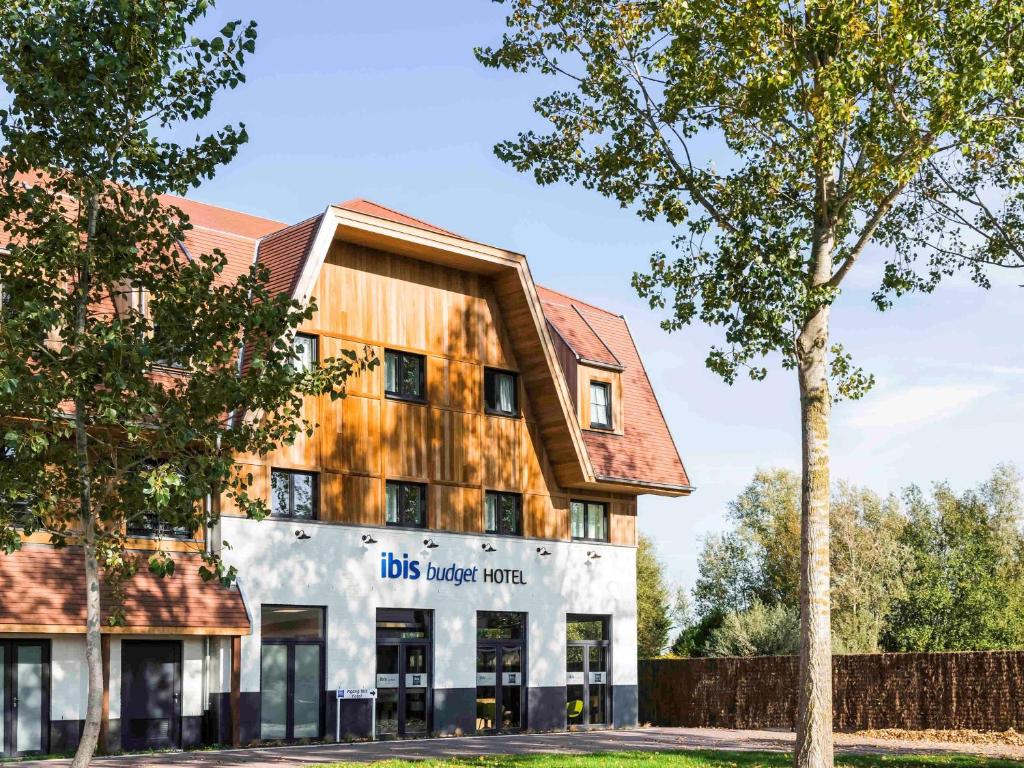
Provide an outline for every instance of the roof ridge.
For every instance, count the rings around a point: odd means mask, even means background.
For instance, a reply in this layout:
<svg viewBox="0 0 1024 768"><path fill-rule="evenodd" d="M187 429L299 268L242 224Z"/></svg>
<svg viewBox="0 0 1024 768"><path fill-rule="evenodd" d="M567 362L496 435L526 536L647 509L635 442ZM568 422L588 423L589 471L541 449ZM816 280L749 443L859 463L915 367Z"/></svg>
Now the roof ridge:
<svg viewBox="0 0 1024 768"><path fill-rule="evenodd" d="M433 229L460 239L465 239L461 235L420 218L369 199L361 197L357 197L338 204L339 207L343 207L347 204L356 203L365 203L382 209L391 213L414 221L424 226L424 228Z"/></svg>
<svg viewBox="0 0 1024 768"><path fill-rule="evenodd" d="M219 235L225 235L252 242L260 240L262 238L239 234L239 233L208 226L193 224L190 221L191 229L196 231L201 230L208 232L215 233Z"/></svg>
<svg viewBox="0 0 1024 768"><path fill-rule="evenodd" d="M279 220L253 214L247 212L217 204L205 202L191 197L187 197L170 193L162 193L159 197L167 197L193 204L212 208L232 214L252 219L257 219L269 223L278 224L283 227L288 225L286 223Z"/></svg>
<svg viewBox="0 0 1024 768"><path fill-rule="evenodd" d="M624 316L607 309L603 308L560 291L538 284L538 287L547 292L555 294L567 300L571 305L578 304L610 316L620 318Z"/></svg>

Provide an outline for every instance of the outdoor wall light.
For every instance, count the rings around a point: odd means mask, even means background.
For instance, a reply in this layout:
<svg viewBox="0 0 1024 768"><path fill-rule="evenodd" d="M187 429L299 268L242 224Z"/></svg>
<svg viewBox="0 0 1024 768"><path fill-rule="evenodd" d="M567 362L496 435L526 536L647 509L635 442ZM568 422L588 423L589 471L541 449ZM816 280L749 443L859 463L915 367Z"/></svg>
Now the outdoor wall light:
<svg viewBox="0 0 1024 768"><path fill-rule="evenodd" d="M297 539L301 541L310 539L311 536L301 529L295 531L295 535Z"/></svg>
<svg viewBox="0 0 1024 768"><path fill-rule="evenodd" d="M428 538L429 539L424 539L423 544L427 549L431 549L439 547L439 544L432 539Z"/></svg>
<svg viewBox="0 0 1024 768"><path fill-rule="evenodd" d="M488 542L483 544L482 545L482 550L486 552L492 552L496 551L495 547Z"/></svg>
<svg viewBox="0 0 1024 768"><path fill-rule="evenodd" d="M595 551L588 551L587 553L587 557L592 560L601 558L601 554Z"/></svg>
<svg viewBox="0 0 1024 768"><path fill-rule="evenodd" d="M367 545L374 544L378 541L370 534L363 534L361 537L362 542Z"/></svg>
<svg viewBox="0 0 1024 768"><path fill-rule="evenodd" d="M545 547L537 547L536 551L542 557L546 556L550 556L552 553Z"/></svg>

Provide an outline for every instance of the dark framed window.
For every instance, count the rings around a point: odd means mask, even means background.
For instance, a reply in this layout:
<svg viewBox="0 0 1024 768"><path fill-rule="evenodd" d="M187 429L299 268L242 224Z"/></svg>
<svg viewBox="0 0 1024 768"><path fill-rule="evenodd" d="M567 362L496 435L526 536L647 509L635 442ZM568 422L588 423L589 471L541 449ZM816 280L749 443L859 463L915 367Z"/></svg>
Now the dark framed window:
<svg viewBox="0 0 1024 768"><path fill-rule="evenodd" d="M129 519L126 525L126 532L128 536L143 537L152 537L186 539L192 539L193 535L188 529L182 526L177 526L170 522L162 519L157 513L143 512Z"/></svg>
<svg viewBox="0 0 1024 768"><path fill-rule="evenodd" d="M385 393L388 398L424 401L426 397L426 356L393 350L385 350Z"/></svg>
<svg viewBox="0 0 1024 768"><path fill-rule="evenodd" d="M606 382L591 381L590 386L590 424L591 428L612 429L611 385Z"/></svg>
<svg viewBox="0 0 1024 768"><path fill-rule="evenodd" d="M302 519L316 519L318 516L319 486L317 473L278 469L273 469L271 475L271 514L275 517Z"/></svg>
<svg viewBox="0 0 1024 768"><path fill-rule="evenodd" d="M194 509L191 501L186 499L174 499L174 505L165 508L163 515L140 506L134 513L127 516L126 523L126 532L127 536L190 539L194 539L194 533L184 524L193 518ZM164 466L164 462L153 458L142 461L140 465L142 472L154 472ZM167 464L167 470L185 480L185 474L181 469Z"/></svg>
<svg viewBox="0 0 1024 768"><path fill-rule="evenodd" d="M298 333L294 335L293 344L294 366L296 370L303 372L307 372L316 368L319 362L318 337L307 334Z"/></svg>
<svg viewBox="0 0 1024 768"><path fill-rule="evenodd" d="M42 517L34 508L37 498L31 495L17 494L6 488L6 494L0 492L0 511L9 510L12 524L16 527L28 531L34 531L44 527ZM11 446L0 445L0 488L5 488L4 478L6 474L15 472L16 452Z"/></svg>
<svg viewBox="0 0 1024 768"><path fill-rule="evenodd" d="M516 536L522 535L522 494L502 492L487 491L485 495L485 532L493 534Z"/></svg>
<svg viewBox="0 0 1024 768"><path fill-rule="evenodd" d="M484 389L485 411L491 414L507 416L515 416L519 415L518 396L518 375L512 372L488 368L484 369Z"/></svg>
<svg viewBox="0 0 1024 768"><path fill-rule="evenodd" d="M571 534L573 539L585 540L608 541L608 504L603 502L572 500L570 504L571 522Z"/></svg>
<svg viewBox="0 0 1024 768"><path fill-rule="evenodd" d="M427 514L427 486L423 484L388 480L386 484L386 497L385 522L390 526L426 528Z"/></svg>

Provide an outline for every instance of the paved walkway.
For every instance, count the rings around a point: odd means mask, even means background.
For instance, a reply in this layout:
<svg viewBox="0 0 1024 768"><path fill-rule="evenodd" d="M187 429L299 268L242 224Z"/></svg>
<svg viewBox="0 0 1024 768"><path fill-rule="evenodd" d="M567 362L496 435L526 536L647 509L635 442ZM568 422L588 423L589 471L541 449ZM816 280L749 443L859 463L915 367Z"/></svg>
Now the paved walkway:
<svg viewBox="0 0 1024 768"><path fill-rule="evenodd" d="M92 763L95 768L210 768L217 766L245 766L249 768L275 768L336 762L362 763L394 758L415 759L464 757L510 754L573 754L616 751L655 751L701 749L787 751L792 749L793 734L781 731L742 731L718 729L645 728L632 730L466 737L346 744L257 748L219 751L116 756L97 759ZM1024 748L998 745L947 744L932 742L878 740L837 733L836 744L838 752L868 754L886 753L925 754L969 753L1024 760ZM70 760L16 762L11 768L55 768L68 765Z"/></svg>

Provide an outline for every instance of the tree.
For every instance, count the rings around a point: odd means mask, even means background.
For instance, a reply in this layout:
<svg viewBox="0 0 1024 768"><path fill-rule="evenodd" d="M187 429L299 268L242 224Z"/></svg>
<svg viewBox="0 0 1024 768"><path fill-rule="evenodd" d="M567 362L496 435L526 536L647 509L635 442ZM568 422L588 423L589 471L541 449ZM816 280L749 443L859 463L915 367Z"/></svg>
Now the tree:
<svg viewBox="0 0 1024 768"><path fill-rule="evenodd" d="M907 489L906 498L910 520L901 536L910 553L906 594L894 600L883 638L888 651L950 651L1024 648L1024 537L1019 526L1024 519L1020 475L1010 467L998 467L991 479L980 488L958 495L946 484L936 484L930 500L917 488Z"/></svg>
<svg viewBox="0 0 1024 768"><path fill-rule="evenodd" d="M786 469L757 470L752 480L729 506L729 516L736 529L707 540L698 563L699 573L694 592L699 613L703 618L747 611L757 601L770 608L780 605L795 611L799 609L800 537L800 477ZM868 653L879 650L879 640L891 601L902 593L906 550L899 536L905 522L895 498L883 499L870 490L839 481L832 492L831 598L833 606L831 623L835 652ZM698 646L694 651L703 654L707 646Z"/></svg>
<svg viewBox="0 0 1024 768"><path fill-rule="evenodd" d="M881 650L881 638L892 603L906 593L905 575L909 554L901 536L907 521L895 497L882 498L869 489L839 481L832 494L832 547L831 556L832 580L831 595L833 606L832 629L834 646L836 653L875 653Z"/></svg>
<svg viewBox="0 0 1024 768"><path fill-rule="evenodd" d="M1024 80L1021 7L992 0L898 4L860 0L729 4L713 0L509 0L508 28L499 46L476 49L484 66L555 76L558 89L534 101L534 110L551 131L527 131L496 146L496 155L544 185L561 181L599 191L648 220L662 219L678 228L675 257L656 252L647 273L634 276L635 289L657 309L670 308L662 327L675 331L697 319L724 329L725 343L712 349L705 363L730 383L743 371L761 380L772 362L797 372L802 442L800 610L801 643L795 765L832 765L829 528L829 426L833 395L856 398L873 382L830 337L829 312L847 276L872 243L887 247L884 275L874 299L881 309L908 290L932 291L943 277L962 267L987 286L986 265L1024 267L1024 248L1016 239L1024 219L1019 108Z"/></svg>
<svg viewBox="0 0 1024 768"><path fill-rule="evenodd" d="M316 310L269 290L267 269L256 265L235 281L224 276L224 254L186 253L182 245L189 220L160 194L183 194L232 158L246 138L244 126L228 126L186 145L175 141L185 123L209 116L216 93L243 82L242 64L255 47L255 24L233 21L208 39L190 33L212 5L208 0L125 2L118 0L13 0L0 7L0 76L9 102L0 112L0 225L7 250L0 262L3 305L0 321L0 423L5 461L0 461L0 545L7 554L20 547L23 535L46 530L55 546L81 545L86 576L88 701L84 731L72 766L86 766L95 750L100 724L102 687L100 580L122 585L139 565L125 548L125 526L145 517L159 525L198 531L216 524L219 512L202 500L222 492L252 518L266 514L265 503L247 494L251 478L236 471L235 454L264 452L312 427L300 418L304 394L340 396L345 377L363 360L332 359L305 373L296 366L288 335ZM229 583L234 575L213 551L204 554L203 577ZM171 576L175 562L164 552L155 552L146 566L158 575ZM247 365L238 365L243 342Z"/></svg>
<svg viewBox="0 0 1024 768"><path fill-rule="evenodd" d="M656 548L652 540L641 533L638 537L638 545L636 562L637 596L638 654L640 658L656 657L662 653L668 642L669 631L672 625L669 603L669 591L665 581L664 566L658 558Z"/></svg>
<svg viewBox="0 0 1024 768"><path fill-rule="evenodd" d="M767 606L756 599L745 611L731 611L723 616L721 625L710 632L704 655L715 657L740 656L789 655L797 652L799 645L799 615L796 609L782 604Z"/></svg>

